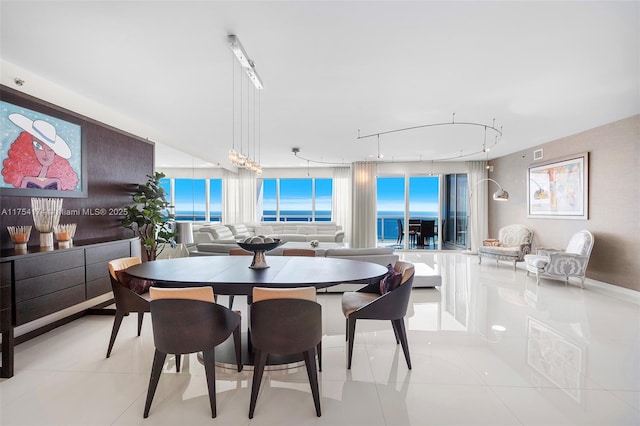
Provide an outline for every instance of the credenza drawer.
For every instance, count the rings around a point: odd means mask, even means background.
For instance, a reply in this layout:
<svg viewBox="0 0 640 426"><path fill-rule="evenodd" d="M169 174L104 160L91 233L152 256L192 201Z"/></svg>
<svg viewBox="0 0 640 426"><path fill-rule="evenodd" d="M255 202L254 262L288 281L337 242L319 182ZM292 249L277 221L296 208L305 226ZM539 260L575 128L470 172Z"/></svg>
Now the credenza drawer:
<svg viewBox="0 0 640 426"><path fill-rule="evenodd" d="M83 284L52 293L44 297L32 299L16 304L16 325L21 325L77 304L85 301L85 285Z"/></svg>
<svg viewBox="0 0 640 426"><path fill-rule="evenodd" d="M102 262L107 262L116 259L131 256L131 246L129 241L123 241L125 242L120 242L102 245L94 247L86 248L85 253L87 265Z"/></svg>
<svg viewBox="0 0 640 426"><path fill-rule="evenodd" d="M87 299L89 299L108 293L112 292L111 282L109 277L104 277L91 281L87 281L86 285Z"/></svg>
<svg viewBox="0 0 640 426"><path fill-rule="evenodd" d="M63 251L22 259L18 259L14 261L14 267L15 281L23 280L34 277L51 274L57 272L80 267L84 268L84 250L80 249L71 249L68 251Z"/></svg>
<svg viewBox="0 0 640 426"><path fill-rule="evenodd" d="M15 302L19 303L30 299L37 298L71 287L78 285L84 285L85 281L85 268L81 266L76 268L70 269L22 280L16 280L15 287Z"/></svg>

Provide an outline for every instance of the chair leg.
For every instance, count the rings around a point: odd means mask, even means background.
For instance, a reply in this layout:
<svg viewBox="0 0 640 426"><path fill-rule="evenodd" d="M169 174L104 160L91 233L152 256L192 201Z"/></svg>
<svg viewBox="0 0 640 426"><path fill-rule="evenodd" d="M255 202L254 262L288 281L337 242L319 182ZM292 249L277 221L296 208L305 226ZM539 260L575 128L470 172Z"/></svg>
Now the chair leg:
<svg viewBox="0 0 640 426"><path fill-rule="evenodd" d="M540 276L539 272L536 272L536 284L539 285L540 283Z"/></svg>
<svg viewBox="0 0 640 426"><path fill-rule="evenodd" d="M318 378L316 369L315 354L315 348L310 349L312 350L304 351L303 354L307 371L315 406L317 417L321 416L320 400L319 393Z"/></svg>
<svg viewBox="0 0 640 426"><path fill-rule="evenodd" d="M394 335L396 340L396 344L399 344L400 342L398 332L395 321L393 320L391 320L392 327L394 332Z"/></svg>
<svg viewBox="0 0 640 426"><path fill-rule="evenodd" d="M181 354L175 354L176 371L179 372L180 372L181 366Z"/></svg>
<svg viewBox="0 0 640 426"><path fill-rule="evenodd" d="M348 318L349 317L345 318L345 341L348 341L349 329L349 323Z"/></svg>
<svg viewBox="0 0 640 426"><path fill-rule="evenodd" d="M481 264L482 260L482 256L478 256L478 263Z"/></svg>
<svg viewBox="0 0 640 426"><path fill-rule="evenodd" d="M355 333L356 319L351 316L347 319L348 325L348 351L347 368L351 370L351 366L353 349Z"/></svg>
<svg viewBox="0 0 640 426"><path fill-rule="evenodd" d="M581 288L584 289L585 276L582 276L581 279Z"/></svg>
<svg viewBox="0 0 640 426"><path fill-rule="evenodd" d="M254 363L254 372L253 377L250 403L249 418L252 419L254 414L257 398L261 382L262 377L266 363L268 354L256 348L255 350Z"/></svg>
<svg viewBox="0 0 640 426"><path fill-rule="evenodd" d="M236 355L237 371L241 372L243 368L242 355L241 343L241 339L240 324L234 329L233 334L234 346Z"/></svg>
<svg viewBox="0 0 640 426"><path fill-rule="evenodd" d="M321 373L322 371L322 341L320 341L317 345L316 347L318 363L318 369Z"/></svg>
<svg viewBox="0 0 640 426"><path fill-rule="evenodd" d="M215 349L210 349L203 351L203 360L204 364L209 396L210 403L212 415L212 418L216 418L217 414L216 405L216 394L215 371Z"/></svg>
<svg viewBox="0 0 640 426"><path fill-rule="evenodd" d="M137 332L139 337L141 335L142 323L143 325L144 312L138 312L138 328Z"/></svg>
<svg viewBox="0 0 640 426"><path fill-rule="evenodd" d="M409 351L408 343L405 326L403 318L394 321L397 330L405 357L407 363L408 369L412 369Z"/></svg>
<svg viewBox="0 0 640 426"><path fill-rule="evenodd" d="M514 260L513 263L513 270L516 271L516 262L518 261Z"/></svg>
<svg viewBox="0 0 640 426"><path fill-rule="evenodd" d="M106 358L109 358L118 332L122 321L124 317L124 313L122 311L116 310L112 331L107 351Z"/></svg>
<svg viewBox="0 0 640 426"><path fill-rule="evenodd" d="M231 310L233 305L234 299L234 295L229 295L229 304L228 308Z"/></svg>
<svg viewBox="0 0 640 426"><path fill-rule="evenodd" d="M155 351L149 385L147 395L144 411L143 417L147 419L149 412L150 408L154 395L156 391L159 380L165 360L167 355L161 352L156 349Z"/></svg>

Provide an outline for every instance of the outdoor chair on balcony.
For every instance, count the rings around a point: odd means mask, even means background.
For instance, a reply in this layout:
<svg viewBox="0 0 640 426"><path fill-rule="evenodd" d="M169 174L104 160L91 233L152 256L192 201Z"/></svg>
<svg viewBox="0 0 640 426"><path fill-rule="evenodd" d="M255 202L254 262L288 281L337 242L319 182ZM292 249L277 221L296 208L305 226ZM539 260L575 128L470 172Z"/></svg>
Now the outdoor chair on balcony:
<svg viewBox="0 0 640 426"><path fill-rule="evenodd" d="M541 276L558 279L564 279L567 285L570 277L578 277L581 281L581 288L584 288L584 283L586 271L590 256L594 243L594 237L592 233L587 230L582 230L572 236L565 250L550 249L538 248L536 255L530 254L525 256L525 260L527 269L527 276L531 272L536 273L536 281L539 286Z"/></svg>

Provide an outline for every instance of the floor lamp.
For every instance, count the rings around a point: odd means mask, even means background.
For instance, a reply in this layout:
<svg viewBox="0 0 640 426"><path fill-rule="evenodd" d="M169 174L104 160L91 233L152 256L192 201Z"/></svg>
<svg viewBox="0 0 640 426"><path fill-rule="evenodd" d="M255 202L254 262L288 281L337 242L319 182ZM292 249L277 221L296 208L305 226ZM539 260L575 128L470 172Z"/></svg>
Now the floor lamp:
<svg viewBox="0 0 640 426"><path fill-rule="evenodd" d="M493 193L493 201L508 201L509 197L509 193L505 190L503 188L498 182L493 179L489 178L483 178L476 183L471 190L469 195L469 199L468 206L471 214L471 199L475 190L479 184L488 181L495 183L498 187L498 190ZM469 250L470 252L472 248L472 244L473 240L470 240ZM469 220L467 226L469 228L470 221L472 216L469 214ZM469 232L469 236L473 239L474 235Z"/></svg>

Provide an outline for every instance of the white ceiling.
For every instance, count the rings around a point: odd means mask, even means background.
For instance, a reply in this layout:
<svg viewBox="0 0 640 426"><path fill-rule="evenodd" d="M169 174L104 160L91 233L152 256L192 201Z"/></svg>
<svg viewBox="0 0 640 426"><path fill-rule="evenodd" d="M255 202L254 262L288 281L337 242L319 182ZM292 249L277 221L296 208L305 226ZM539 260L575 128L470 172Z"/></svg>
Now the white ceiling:
<svg viewBox="0 0 640 426"><path fill-rule="evenodd" d="M227 34L237 34L266 86L260 94L260 158L265 167L308 166L291 154L291 147L299 147L301 157L328 162L349 162L377 157L377 138L357 140L359 128L362 135L453 120L489 124L503 129L503 136L488 155L494 158L639 113L640 2L437 2L425 1L327 2L295 1L225 2L201 1L41 2L1 1L1 59L119 112L151 132L138 135L158 142L156 161L158 167L218 164L229 168L227 153L232 144L233 121L239 127L239 113L233 114L233 56L226 42ZM484 139L483 127L446 126L380 136L380 149L385 161L435 160L465 155L464 159L486 160L487 154L466 155L481 150ZM242 146L255 155L253 138ZM494 132L488 132L487 145L495 143ZM242 123L246 138L247 116ZM236 129L236 150L240 143Z"/></svg>

